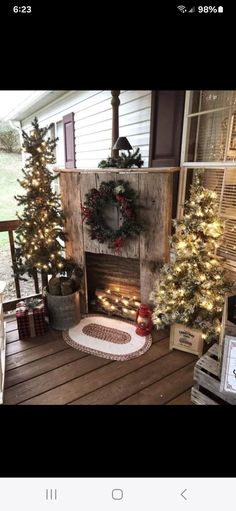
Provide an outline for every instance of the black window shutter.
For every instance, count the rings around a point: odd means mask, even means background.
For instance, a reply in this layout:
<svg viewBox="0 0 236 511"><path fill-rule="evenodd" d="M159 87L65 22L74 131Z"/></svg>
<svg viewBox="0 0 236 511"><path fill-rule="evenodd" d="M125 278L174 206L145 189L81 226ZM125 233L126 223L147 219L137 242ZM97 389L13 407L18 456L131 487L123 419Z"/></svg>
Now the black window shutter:
<svg viewBox="0 0 236 511"><path fill-rule="evenodd" d="M74 114L73 112L63 117L64 140L65 158L65 168L75 168L75 144L74 123Z"/></svg>
<svg viewBox="0 0 236 511"><path fill-rule="evenodd" d="M180 158L182 133L185 93L185 91L165 90L163 91L152 91L152 109L151 122L150 145L150 154L149 163L150 167L172 167L179 166L180 162Z"/></svg>

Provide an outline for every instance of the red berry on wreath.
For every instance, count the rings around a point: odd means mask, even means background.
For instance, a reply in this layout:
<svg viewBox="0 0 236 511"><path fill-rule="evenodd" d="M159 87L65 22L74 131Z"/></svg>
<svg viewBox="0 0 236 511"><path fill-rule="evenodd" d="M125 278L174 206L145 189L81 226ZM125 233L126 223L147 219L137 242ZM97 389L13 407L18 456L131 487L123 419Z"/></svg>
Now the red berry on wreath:
<svg viewBox="0 0 236 511"><path fill-rule="evenodd" d="M84 206L82 206L82 222L86 219L90 218L92 214L92 211L88 208Z"/></svg>
<svg viewBox="0 0 236 511"><path fill-rule="evenodd" d="M122 248L124 242L124 238L121 236L114 241L114 246L115 250L119 250L118 251Z"/></svg>
<svg viewBox="0 0 236 511"><path fill-rule="evenodd" d="M125 200L124 197L118 194L116 194L116 197L115 195L117 202L118 202L122 204L124 201Z"/></svg>
<svg viewBox="0 0 236 511"><path fill-rule="evenodd" d="M134 215L134 211L130 208L126 208L125 213L125 215L129 218L133 217Z"/></svg>

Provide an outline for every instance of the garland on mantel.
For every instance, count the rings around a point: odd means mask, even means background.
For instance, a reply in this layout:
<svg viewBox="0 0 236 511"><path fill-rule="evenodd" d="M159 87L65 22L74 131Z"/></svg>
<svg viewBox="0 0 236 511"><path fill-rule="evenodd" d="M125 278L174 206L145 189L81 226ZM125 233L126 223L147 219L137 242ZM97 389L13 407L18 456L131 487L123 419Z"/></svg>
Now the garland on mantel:
<svg viewBox="0 0 236 511"><path fill-rule="evenodd" d="M89 227L91 240L96 240L101 243L109 242L111 247L119 251L122 247L126 239L139 234L143 230L143 226L137 219L136 213L137 207L135 200L139 196L130 186L128 181L118 180L117 182L113 181L106 182L102 182L99 189L92 188L86 195L86 200L82 208L82 221L86 220L86 223ZM104 217L104 209L110 204L119 208L122 218L122 224L116 231L107 226Z"/></svg>
<svg viewBox="0 0 236 511"><path fill-rule="evenodd" d="M117 158L109 157L105 160L100 161L98 165L99 168L114 168L112 167L119 168L131 168L135 166L139 168L143 166L144 162L140 153L140 149L138 147L132 154L130 150L128 150L128 154L125 154L123 151Z"/></svg>

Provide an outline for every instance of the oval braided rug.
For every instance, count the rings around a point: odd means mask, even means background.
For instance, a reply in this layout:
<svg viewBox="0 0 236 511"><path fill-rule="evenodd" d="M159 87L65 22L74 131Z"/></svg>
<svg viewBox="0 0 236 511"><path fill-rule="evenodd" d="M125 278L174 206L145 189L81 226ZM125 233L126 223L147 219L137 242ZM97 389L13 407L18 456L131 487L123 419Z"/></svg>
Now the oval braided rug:
<svg viewBox="0 0 236 511"><path fill-rule="evenodd" d="M87 315L81 319L79 324L63 332L63 338L68 344L74 348L96 356L119 361L135 358L143 354L151 347L152 341L151 335L142 337L137 335L135 331L136 327L133 323L100 315Z"/></svg>

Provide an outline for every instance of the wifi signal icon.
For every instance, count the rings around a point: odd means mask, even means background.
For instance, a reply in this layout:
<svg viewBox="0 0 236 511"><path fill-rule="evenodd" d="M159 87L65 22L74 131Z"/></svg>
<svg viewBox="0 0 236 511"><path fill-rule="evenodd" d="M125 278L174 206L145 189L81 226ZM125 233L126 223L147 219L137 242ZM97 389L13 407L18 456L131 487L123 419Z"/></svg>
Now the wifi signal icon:
<svg viewBox="0 0 236 511"><path fill-rule="evenodd" d="M187 10L185 6L181 5L177 7L179 11L181 11L183 13L187 12Z"/></svg>
<svg viewBox="0 0 236 511"><path fill-rule="evenodd" d="M188 12L190 13L194 13L195 11L195 6L191 8Z"/></svg>

